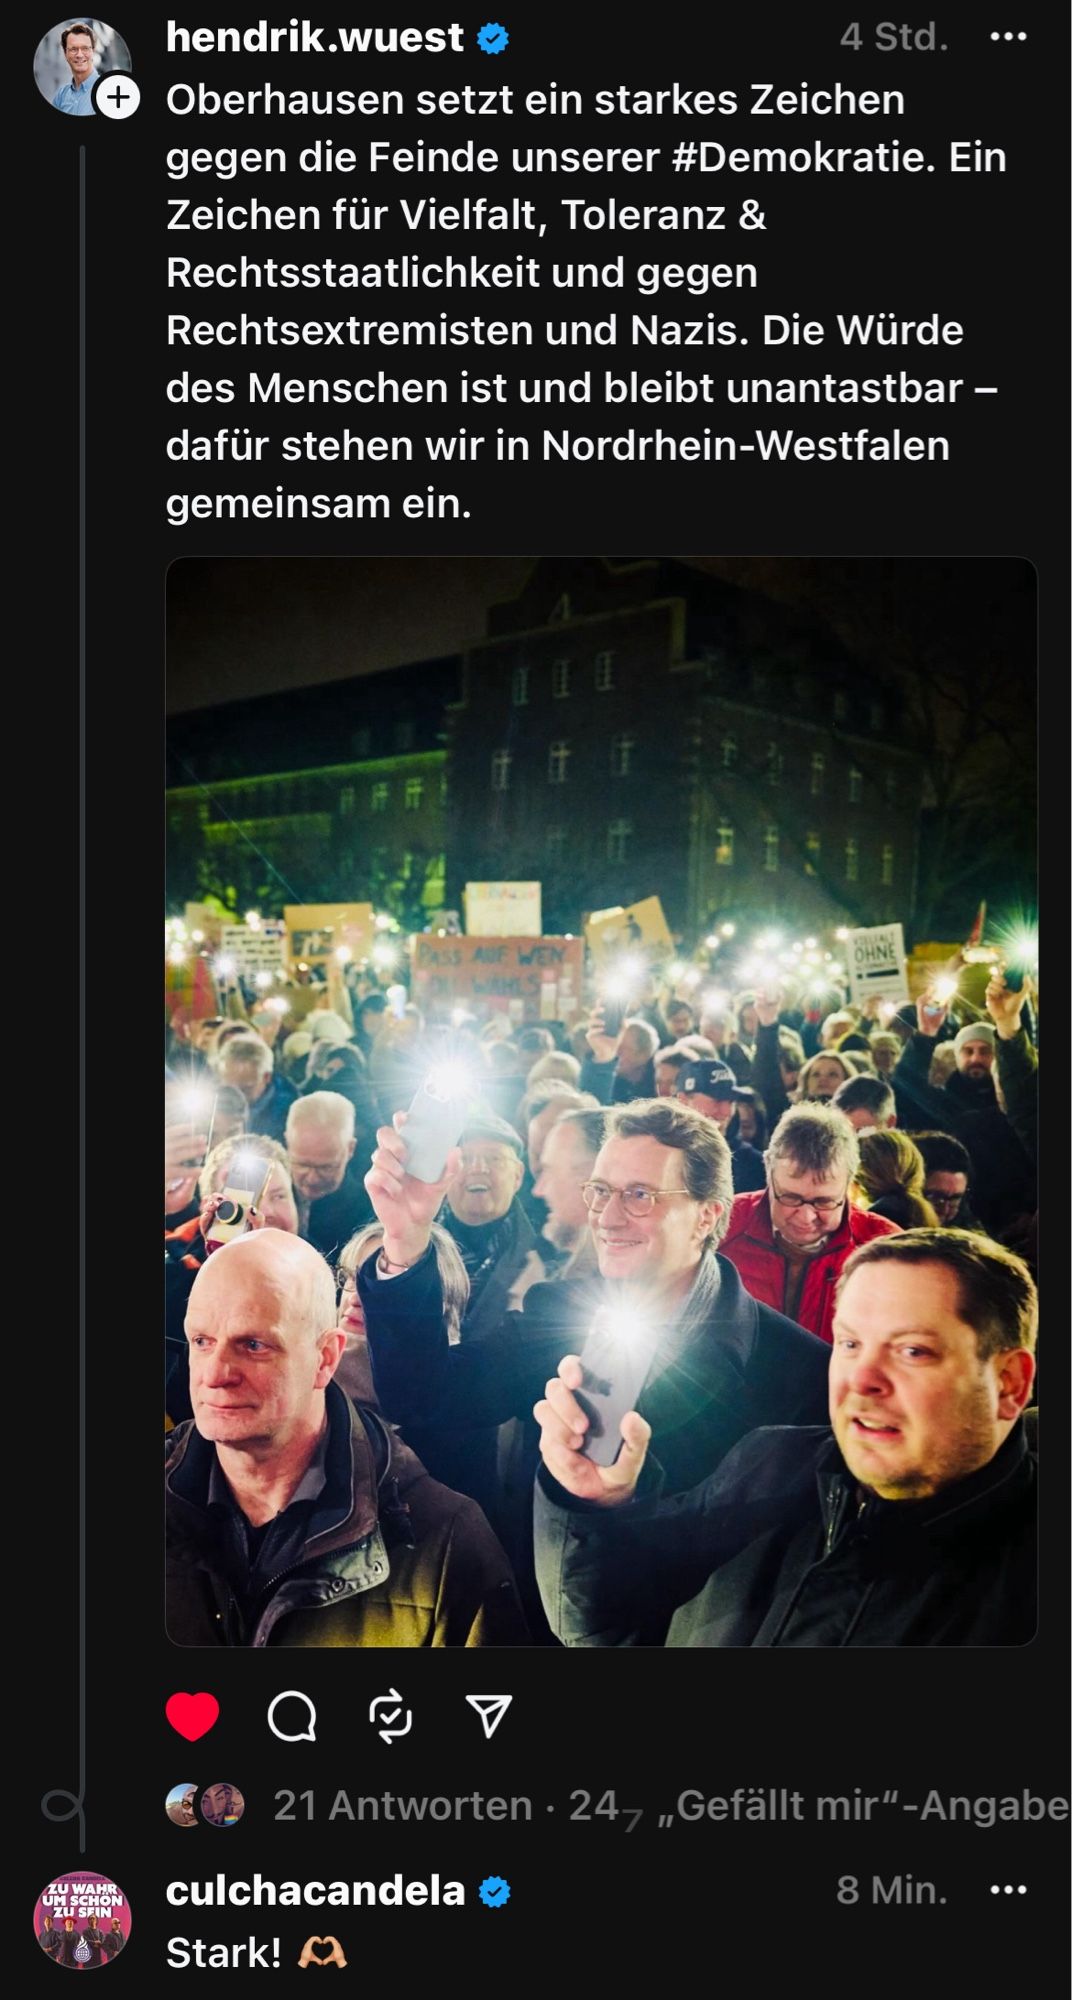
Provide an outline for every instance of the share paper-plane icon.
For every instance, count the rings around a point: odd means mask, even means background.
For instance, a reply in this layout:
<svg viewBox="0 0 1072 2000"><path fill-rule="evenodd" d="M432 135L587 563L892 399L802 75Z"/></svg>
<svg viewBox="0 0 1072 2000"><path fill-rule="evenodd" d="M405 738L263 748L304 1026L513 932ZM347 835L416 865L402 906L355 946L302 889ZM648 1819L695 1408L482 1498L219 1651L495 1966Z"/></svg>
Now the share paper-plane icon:
<svg viewBox="0 0 1072 2000"><path fill-rule="evenodd" d="M504 1695L468 1695L464 1698L480 1717L486 1740L490 1740L497 1729L513 1699L512 1694Z"/></svg>

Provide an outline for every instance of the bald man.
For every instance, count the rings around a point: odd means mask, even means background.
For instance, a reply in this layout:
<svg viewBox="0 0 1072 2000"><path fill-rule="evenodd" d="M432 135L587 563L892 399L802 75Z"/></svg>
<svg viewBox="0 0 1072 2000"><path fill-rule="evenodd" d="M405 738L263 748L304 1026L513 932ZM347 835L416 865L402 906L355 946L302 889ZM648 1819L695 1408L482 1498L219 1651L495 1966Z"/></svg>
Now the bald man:
<svg viewBox="0 0 1072 2000"><path fill-rule="evenodd" d="M335 1283L329 1267L309 1243L269 1229L227 1243L200 1269L191 1291L186 1320L193 1416L166 1439L167 1629L173 1642L190 1645L413 1646L525 1644L527 1635L507 1560L476 1504L433 1481L416 1458L372 1409L352 1404L333 1380L346 1340L336 1323Z"/></svg>

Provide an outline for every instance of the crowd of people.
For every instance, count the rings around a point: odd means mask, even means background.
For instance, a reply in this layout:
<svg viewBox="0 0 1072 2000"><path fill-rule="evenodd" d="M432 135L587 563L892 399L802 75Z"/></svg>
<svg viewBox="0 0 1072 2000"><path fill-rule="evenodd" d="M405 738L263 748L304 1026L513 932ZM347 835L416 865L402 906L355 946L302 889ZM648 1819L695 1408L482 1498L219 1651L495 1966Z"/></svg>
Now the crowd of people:
<svg viewBox="0 0 1072 2000"><path fill-rule="evenodd" d="M800 1004L793 984L690 999L645 969L620 1020L599 997L575 1027L454 1009L440 1022L366 981L334 985L296 1027L236 985L213 1017L171 1019L166 1060L165 1259L167 1627L176 1643L240 1645L784 1645L1026 1643L1035 1630L1037 990L993 967L981 1009L937 979L911 1007ZM433 1181L407 1170L406 1120L416 1091L447 1062L456 1138ZM634 1387L626 1408L615 1403L615 1378Z"/></svg>

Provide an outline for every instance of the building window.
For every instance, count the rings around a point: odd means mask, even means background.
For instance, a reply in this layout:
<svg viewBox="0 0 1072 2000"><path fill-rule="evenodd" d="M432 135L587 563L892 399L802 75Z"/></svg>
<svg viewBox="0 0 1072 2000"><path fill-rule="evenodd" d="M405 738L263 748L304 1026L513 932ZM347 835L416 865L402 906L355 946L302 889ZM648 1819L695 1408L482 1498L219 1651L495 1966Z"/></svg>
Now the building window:
<svg viewBox="0 0 1072 2000"><path fill-rule="evenodd" d="M548 782L554 784L565 784L570 751L568 743L564 741L556 741L550 746L548 772Z"/></svg>
<svg viewBox="0 0 1072 2000"><path fill-rule="evenodd" d="M884 792L887 803L895 803L898 792L898 777L896 772L887 772L884 781Z"/></svg>
<svg viewBox="0 0 1072 2000"><path fill-rule="evenodd" d="M567 659L559 659L553 663L551 676L552 696L557 699L569 697L570 689L571 662Z"/></svg>
<svg viewBox="0 0 1072 2000"><path fill-rule="evenodd" d="M806 835L805 844L805 873L811 876L816 875L821 853L821 836L816 832L810 832Z"/></svg>
<svg viewBox="0 0 1072 2000"><path fill-rule="evenodd" d="M855 837L851 837L846 841L845 850L845 879L850 882L856 882L858 878L859 853L858 842Z"/></svg>
<svg viewBox="0 0 1072 2000"><path fill-rule="evenodd" d="M777 743L772 742L767 745L766 758L766 775L768 784L773 787L780 786L783 769L783 758L782 753Z"/></svg>
<svg viewBox="0 0 1072 2000"><path fill-rule="evenodd" d="M557 865L561 864L564 858L565 846L565 829L560 826L551 826L546 829L545 838L545 851L548 864Z"/></svg>
<svg viewBox="0 0 1072 2000"><path fill-rule="evenodd" d="M629 734L617 734L611 740L611 767L613 775L623 777L630 775L632 768L632 756L636 746L636 737Z"/></svg>
<svg viewBox="0 0 1072 2000"><path fill-rule="evenodd" d="M396 722L394 730L394 743L396 750L405 751L412 748L414 737L414 726L412 720L403 718Z"/></svg>
<svg viewBox="0 0 1072 2000"><path fill-rule="evenodd" d="M360 758L366 757L370 751L371 733L369 727L365 726L353 731L351 735L351 749L354 756Z"/></svg>
<svg viewBox="0 0 1072 2000"><path fill-rule="evenodd" d="M424 780L420 777L411 777L406 779L404 800L405 810L409 811L419 809L422 801L424 786Z"/></svg>
<svg viewBox="0 0 1072 2000"><path fill-rule="evenodd" d="M850 804L859 804L862 799L863 777L859 769L855 767L850 767L848 775L848 800Z"/></svg>
<svg viewBox="0 0 1072 2000"><path fill-rule="evenodd" d="M764 829L764 872L777 872L779 865L779 832L777 826L769 825Z"/></svg>
<svg viewBox="0 0 1072 2000"><path fill-rule="evenodd" d="M389 786L387 782L382 781L376 783L371 787L370 800L371 811L375 813L386 810L389 798Z"/></svg>
<svg viewBox="0 0 1072 2000"><path fill-rule="evenodd" d="M620 818L608 825L607 841L607 861L620 863L626 860L627 843L632 832L632 822Z"/></svg>
<svg viewBox="0 0 1072 2000"><path fill-rule="evenodd" d="M894 864L895 852L892 844L887 843L883 845L881 853L881 885L888 888L893 886L894 878Z"/></svg>
<svg viewBox="0 0 1072 2000"><path fill-rule="evenodd" d="M734 861L734 845L735 831L733 825L727 821L721 821L718 826L715 856L716 866L732 866Z"/></svg>
<svg viewBox="0 0 1072 2000"><path fill-rule="evenodd" d="M823 753L817 752L812 755L810 765L810 792L813 797L821 796L823 792L825 779L825 757Z"/></svg>
<svg viewBox="0 0 1072 2000"><path fill-rule="evenodd" d="M597 654L595 658L595 691L604 692L612 690L615 684L614 675L614 653L610 651L605 651Z"/></svg>
<svg viewBox="0 0 1072 2000"><path fill-rule="evenodd" d="M738 760L738 746L737 739L731 735L723 736L721 744L721 756L722 768L727 770L735 768Z"/></svg>
<svg viewBox="0 0 1072 2000"><path fill-rule="evenodd" d="M355 807L355 790L353 786L342 788L339 795L338 808L340 816L348 816L353 814Z"/></svg>
<svg viewBox="0 0 1072 2000"><path fill-rule="evenodd" d="M512 679L512 701L515 706L527 705L529 696L529 680L530 670L529 666L523 664L514 668Z"/></svg>
<svg viewBox="0 0 1072 2000"><path fill-rule="evenodd" d="M836 721L842 722L847 719L848 711L848 701L847 696L842 690L834 693L833 702L833 713Z"/></svg>
<svg viewBox="0 0 1072 2000"><path fill-rule="evenodd" d="M491 760L491 787L494 792L505 792L509 787L509 779L512 754L508 749L500 749L493 753Z"/></svg>
<svg viewBox="0 0 1072 2000"><path fill-rule="evenodd" d="M567 622L572 617L571 596L565 592L557 601L550 613L548 623Z"/></svg>

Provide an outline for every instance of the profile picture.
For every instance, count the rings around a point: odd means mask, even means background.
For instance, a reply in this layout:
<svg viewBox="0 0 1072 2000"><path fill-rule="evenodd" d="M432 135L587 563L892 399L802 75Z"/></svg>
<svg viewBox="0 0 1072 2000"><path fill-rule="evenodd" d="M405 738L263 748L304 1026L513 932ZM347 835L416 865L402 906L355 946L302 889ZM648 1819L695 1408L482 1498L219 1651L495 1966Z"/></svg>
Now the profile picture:
<svg viewBox="0 0 1072 2000"><path fill-rule="evenodd" d="M200 1804L201 1817L208 1824L219 1827L235 1825L243 1815L245 1807L244 1796L238 1788L228 1783L217 1783L207 1787L202 1794Z"/></svg>
<svg viewBox="0 0 1072 2000"><path fill-rule="evenodd" d="M130 51L122 36L112 27L90 15L67 19L48 31L38 44L34 58L34 75L39 91L53 109L68 115L86 117L95 115L94 92L101 77L107 74L133 71Z"/></svg>
<svg viewBox="0 0 1072 2000"><path fill-rule="evenodd" d="M179 1783L172 1786L166 1797L165 1806L167 1815L174 1825L181 1827L195 1826L198 1822L195 1806L197 1791L196 1783Z"/></svg>
<svg viewBox="0 0 1072 2000"><path fill-rule="evenodd" d="M115 1882L107 1876L79 1870L52 1880L38 1897L34 1912L34 1930L40 1947L56 1964L77 1970L94 1969L111 1962L125 1947L131 1932L131 1914L128 1900Z"/></svg>

